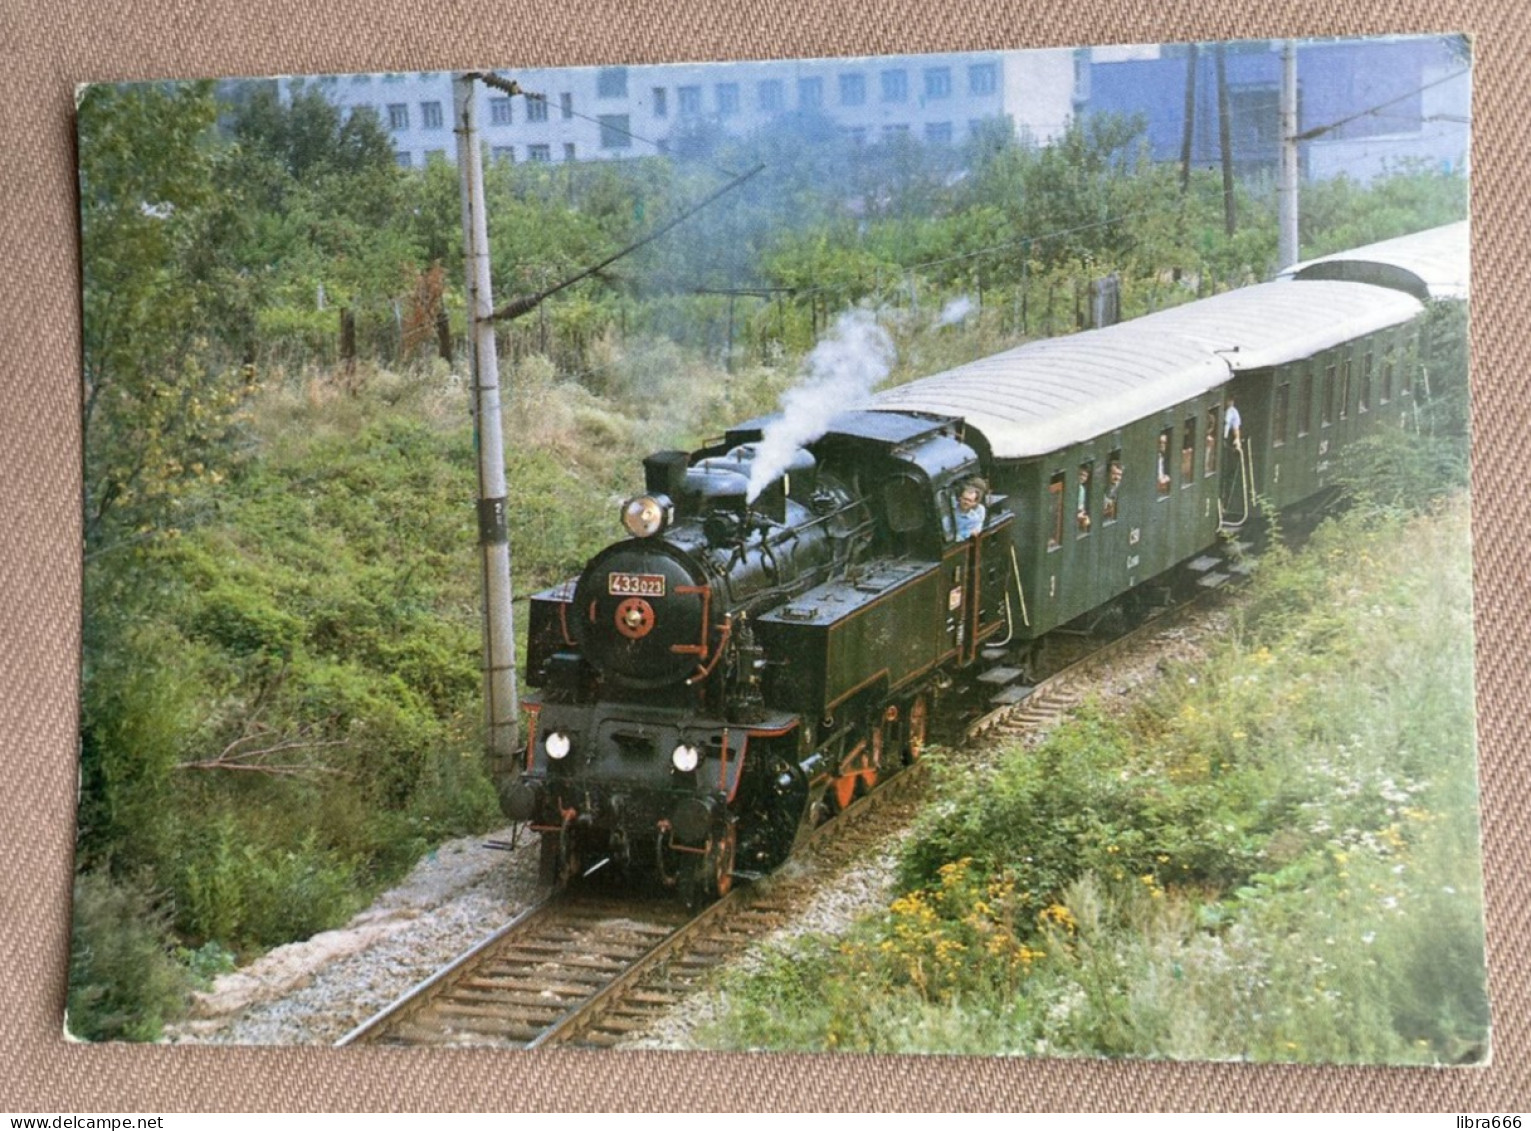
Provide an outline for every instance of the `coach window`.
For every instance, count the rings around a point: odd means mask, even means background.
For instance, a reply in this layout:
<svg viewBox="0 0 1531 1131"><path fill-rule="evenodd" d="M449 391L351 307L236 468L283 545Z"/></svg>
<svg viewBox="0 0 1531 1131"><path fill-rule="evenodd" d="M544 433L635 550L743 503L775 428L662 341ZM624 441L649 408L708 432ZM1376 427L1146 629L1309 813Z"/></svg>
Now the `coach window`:
<svg viewBox="0 0 1531 1131"><path fill-rule="evenodd" d="M1050 528L1048 543L1048 551L1060 549L1062 543L1064 512L1065 473L1059 472L1051 477L1049 484Z"/></svg>
<svg viewBox="0 0 1531 1131"><path fill-rule="evenodd" d="M1121 449L1115 449L1108 458L1106 473L1106 483L1103 494L1102 513L1103 523L1107 525L1116 522L1118 515L1118 499L1120 488L1124 475Z"/></svg>
<svg viewBox="0 0 1531 1131"><path fill-rule="evenodd" d="M1350 400L1352 369L1352 360L1348 352L1342 359L1340 371L1341 375L1339 405L1339 417L1341 421L1347 419Z"/></svg>
<svg viewBox="0 0 1531 1131"><path fill-rule="evenodd" d="M1088 535L1092 526L1091 507L1093 492L1094 465L1093 461L1085 461L1079 464L1077 473L1076 508L1075 520L1077 536L1083 537Z"/></svg>
<svg viewBox="0 0 1531 1131"><path fill-rule="evenodd" d="M1290 390L1290 381L1280 385L1277 390L1274 409L1272 433L1272 440L1273 446L1278 447L1284 446L1287 432Z"/></svg>
<svg viewBox="0 0 1531 1131"><path fill-rule="evenodd" d="M1380 403L1384 405L1390 403L1392 396L1395 353L1391 345L1386 348L1382 362L1379 396Z"/></svg>
<svg viewBox="0 0 1531 1131"><path fill-rule="evenodd" d="M1216 406L1207 408L1203 437L1203 476L1216 474L1218 467L1218 451L1219 414Z"/></svg>
<svg viewBox="0 0 1531 1131"><path fill-rule="evenodd" d="M1320 423L1322 427L1329 427L1333 421L1333 405L1336 368L1335 363L1330 363L1325 367L1321 395L1321 412Z"/></svg>
<svg viewBox="0 0 1531 1131"><path fill-rule="evenodd" d="M1182 434L1182 445L1180 451L1180 478L1182 487L1191 486L1194 478L1194 466L1196 427L1196 418L1192 416L1185 421Z"/></svg>
<svg viewBox="0 0 1531 1131"><path fill-rule="evenodd" d="M1156 487L1159 497L1166 497L1170 492L1171 483L1170 470L1170 456L1173 428L1166 428L1158 435L1156 457Z"/></svg>
<svg viewBox="0 0 1531 1131"><path fill-rule="evenodd" d="M1310 367L1303 375L1300 387L1298 409L1297 433L1300 438L1309 434L1311 430L1313 391L1313 375Z"/></svg>
<svg viewBox="0 0 1531 1131"><path fill-rule="evenodd" d="M1373 354L1369 351L1363 356L1361 378L1358 399L1358 413L1369 413L1372 388Z"/></svg>

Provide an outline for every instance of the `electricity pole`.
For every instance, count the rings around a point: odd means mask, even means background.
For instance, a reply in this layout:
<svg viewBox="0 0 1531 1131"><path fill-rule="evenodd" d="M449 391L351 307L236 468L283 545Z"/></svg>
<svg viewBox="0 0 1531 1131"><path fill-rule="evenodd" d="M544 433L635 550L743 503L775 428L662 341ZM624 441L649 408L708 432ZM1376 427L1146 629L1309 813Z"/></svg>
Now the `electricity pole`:
<svg viewBox="0 0 1531 1131"><path fill-rule="evenodd" d="M454 77L454 126L461 191L470 351L473 374L475 437L478 460L478 519L485 611L484 637L487 752L492 765L512 761L517 747L519 705L512 615L506 481L497 352L492 316L493 308L481 154L476 125L475 76L460 73Z"/></svg>
<svg viewBox="0 0 1531 1131"><path fill-rule="evenodd" d="M1292 265L1299 261L1298 216L1298 115L1296 49L1295 40L1286 40L1282 49L1282 77L1280 91L1280 179L1278 187L1279 230L1278 235L1278 270Z"/></svg>

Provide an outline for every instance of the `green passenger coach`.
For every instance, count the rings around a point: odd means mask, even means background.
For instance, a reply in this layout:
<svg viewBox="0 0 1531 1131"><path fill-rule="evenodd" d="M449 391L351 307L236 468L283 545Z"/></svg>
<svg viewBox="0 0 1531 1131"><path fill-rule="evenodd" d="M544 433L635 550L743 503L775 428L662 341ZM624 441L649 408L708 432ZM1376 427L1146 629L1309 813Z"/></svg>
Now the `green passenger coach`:
<svg viewBox="0 0 1531 1131"><path fill-rule="evenodd" d="M1014 516L1014 568L1019 597L1014 636L1031 640L1103 607L1130 590L1205 552L1223 532L1237 531L1265 505L1284 508L1321 494L1331 485L1340 452L1369 433L1410 423L1422 344L1418 339L1426 303L1463 298L1466 274L1466 225L1453 226L1297 267L1273 283L1244 288L1106 328L1033 343L879 393L875 409L961 419L964 440L978 451L995 491L1009 497Z"/></svg>

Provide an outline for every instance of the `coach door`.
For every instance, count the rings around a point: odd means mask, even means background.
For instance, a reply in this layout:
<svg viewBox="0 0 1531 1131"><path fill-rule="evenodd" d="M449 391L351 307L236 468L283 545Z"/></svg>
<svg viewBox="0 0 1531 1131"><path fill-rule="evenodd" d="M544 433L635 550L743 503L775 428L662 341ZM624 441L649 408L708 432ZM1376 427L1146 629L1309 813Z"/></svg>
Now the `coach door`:
<svg viewBox="0 0 1531 1131"><path fill-rule="evenodd" d="M1006 623L1006 597L1010 572L1010 550L1013 544L1014 515L1005 510L1003 497L991 496L989 505L991 518L977 535L964 543L966 555L963 567L962 604L963 618L958 647L960 664L966 665L974 661L983 642L1002 630Z"/></svg>

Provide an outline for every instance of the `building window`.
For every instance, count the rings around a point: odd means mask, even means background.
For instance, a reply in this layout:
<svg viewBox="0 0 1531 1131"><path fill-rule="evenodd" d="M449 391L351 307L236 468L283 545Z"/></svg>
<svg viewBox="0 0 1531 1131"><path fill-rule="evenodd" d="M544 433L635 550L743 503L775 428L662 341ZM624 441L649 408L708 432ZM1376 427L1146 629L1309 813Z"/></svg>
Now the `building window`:
<svg viewBox="0 0 1531 1131"><path fill-rule="evenodd" d="M528 95L526 99L526 117L528 122L546 122L548 118L548 103L544 97L537 95Z"/></svg>
<svg viewBox="0 0 1531 1131"><path fill-rule="evenodd" d="M500 126L506 126L511 125L513 120L512 101L507 97L497 97L490 100L490 115L491 125Z"/></svg>
<svg viewBox="0 0 1531 1131"><path fill-rule="evenodd" d="M1234 152L1241 155L1244 160L1272 161L1277 159L1280 141L1280 99L1278 86L1231 87L1229 91L1229 117L1232 127L1231 144Z"/></svg>
<svg viewBox="0 0 1531 1131"><path fill-rule="evenodd" d="M424 154L425 164L445 163L446 159L446 150L437 148L428 150Z"/></svg>
<svg viewBox="0 0 1531 1131"><path fill-rule="evenodd" d="M668 112L667 88L655 86L652 90L652 108L653 116L657 118L667 118Z"/></svg>
<svg viewBox="0 0 1531 1131"><path fill-rule="evenodd" d="M352 76L351 81L354 84L363 84L372 82L372 74L360 73Z"/></svg>
<svg viewBox="0 0 1531 1131"><path fill-rule="evenodd" d="M908 96L908 85L907 72L903 70L891 70L881 72L880 77L881 97L884 102L902 103L906 101Z"/></svg>
<svg viewBox="0 0 1531 1131"><path fill-rule="evenodd" d="M571 162L576 159L576 148L575 143L570 142L566 142L563 147L564 153L564 161Z"/></svg>
<svg viewBox="0 0 1531 1131"><path fill-rule="evenodd" d="M560 96L560 103L561 115L564 120L570 120L574 117L573 100L573 95L569 92L563 92Z"/></svg>
<svg viewBox="0 0 1531 1131"><path fill-rule="evenodd" d="M866 144L868 136L868 131L866 127L843 127L841 133L850 142L853 147L860 148Z"/></svg>
<svg viewBox="0 0 1531 1131"><path fill-rule="evenodd" d="M598 73L597 80L597 97L602 99L617 98L625 98L627 94L627 68L623 67L602 68Z"/></svg>
<svg viewBox="0 0 1531 1131"><path fill-rule="evenodd" d="M737 115L740 110L740 97L739 84L732 82L727 83L720 83L715 86L715 95L718 114L725 117Z"/></svg>
<svg viewBox="0 0 1531 1131"><path fill-rule="evenodd" d="M926 124L924 134L926 142L933 145L950 145L953 140L953 128L951 122L934 122Z"/></svg>
<svg viewBox="0 0 1531 1131"><path fill-rule="evenodd" d="M629 129L629 115L600 115L598 120L600 127L600 146L604 149L628 149L632 143L632 136Z"/></svg>
<svg viewBox="0 0 1531 1131"><path fill-rule="evenodd" d="M339 80L338 76L332 75L321 75L318 80L319 85L323 87L332 87L338 85Z"/></svg>
<svg viewBox="0 0 1531 1131"><path fill-rule="evenodd" d="M409 117L407 104L397 103L399 104L389 104L387 108L389 127L393 130L404 130L409 128Z"/></svg>
<svg viewBox="0 0 1531 1131"><path fill-rule="evenodd" d="M443 125L442 104L438 101L427 101L421 103L422 119L423 127L427 129L441 129Z"/></svg>
<svg viewBox="0 0 1531 1131"><path fill-rule="evenodd" d="M998 86L998 68L996 63L975 64L968 68L969 94L976 96L984 96L996 93Z"/></svg>
<svg viewBox="0 0 1531 1131"><path fill-rule="evenodd" d="M909 132L910 128L908 124L892 124L881 127L881 137L884 143L906 136Z"/></svg>
<svg viewBox="0 0 1531 1131"><path fill-rule="evenodd" d="M866 100L866 80L864 75L859 73L841 74L838 79L840 103L845 106L862 106Z"/></svg>
<svg viewBox="0 0 1531 1131"><path fill-rule="evenodd" d="M699 116L702 112L702 94L701 87L696 85L677 86L677 102L679 114L683 117Z"/></svg>
<svg viewBox="0 0 1531 1131"><path fill-rule="evenodd" d="M528 160L532 162L547 163L551 161L551 147L547 144L533 144L528 147Z"/></svg>
<svg viewBox="0 0 1531 1131"><path fill-rule="evenodd" d="M514 147L508 146L494 146L491 151L491 156L493 160L509 164L514 162Z"/></svg>
<svg viewBox="0 0 1531 1131"><path fill-rule="evenodd" d="M760 110L766 112L778 112L782 110L785 104L782 84L780 80L763 80L757 84L757 97Z"/></svg>
<svg viewBox="0 0 1531 1131"><path fill-rule="evenodd" d="M926 68L924 72L924 91L926 99L943 99L949 97L952 92L951 70L947 67Z"/></svg>
<svg viewBox="0 0 1531 1131"><path fill-rule="evenodd" d="M399 167L408 168L412 166L412 155L407 151L396 152L396 163Z"/></svg>
<svg viewBox="0 0 1531 1131"><path fill-rule="evenodd" d="M382 77L382 81L386 83L396 83L404 81L406 76L401 73L393 72L391 73L385 73Z"/></svg>
<svg viewBox="0 0 1531 1131"><path fill-rule="evenodd" d="M799 110L815 109L821 107L823 100L823 81L821 77L799 78L797 85Z"/></svg>

